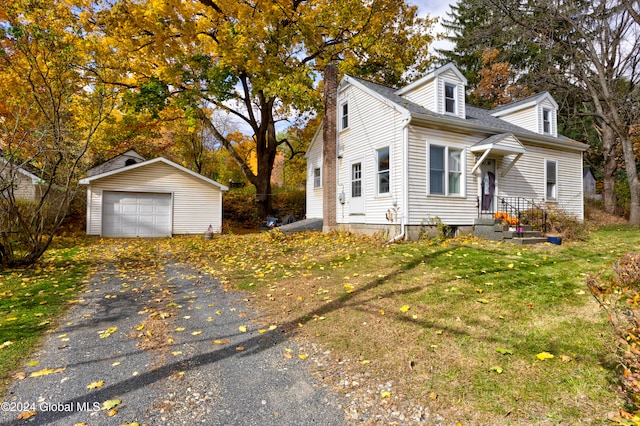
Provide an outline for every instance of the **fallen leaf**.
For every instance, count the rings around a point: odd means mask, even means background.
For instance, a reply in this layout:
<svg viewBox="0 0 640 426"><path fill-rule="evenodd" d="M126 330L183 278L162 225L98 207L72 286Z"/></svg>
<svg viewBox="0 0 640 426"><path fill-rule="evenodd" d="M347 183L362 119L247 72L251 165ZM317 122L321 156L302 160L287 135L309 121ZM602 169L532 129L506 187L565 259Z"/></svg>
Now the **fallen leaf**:
<svg viewBox="0 0 640 426"><path fill-rule="evenodd" d="M195 331L191 333L192 335L196 336L202 334L202 331Z"/></svg>
<svg viewBox="0 0 640 426"><path fill-rule="evenodd" d="M244 333L247 332L247 327L243 325L244 326L239 326L238 331L239 329L239 331Z"/></svg>
<svg viewBox="0 0 640 426"><path fill-rule="evenodd" d="M30 373L30 377L37 377L46 376L55 372L55 369L46 369L46 368L35 372Z"/></svg>
<svg viewBox="0 0 640 426"><path fill-rule="evenodd" d="M176 356L182 354L182 351L175 351L171 352L173 356Z"/></svg>
<svg viewBox="0 0 640 426"><path fill-rule="evenodd" d="M503 370L500 366L494 366L489 369L490 371L494 371L499 374L500 374L504 371Z"/></svg>
<svg viewBox="0 0 640 426"><path fill-rule="evenodd" d="M118 330L118 327L111 327L107 329L99 331L98 332L100 338L107 338L111 336L112 334Z"/></svg>
<svg viewBox="0 0 640 426"><path fill-rule="evenodd" d="M277 325L273 325L269 326L268 330L271 331L275 330L276 328L277 330Z"/></svg>
<svg viewBox="0 0 640 426"><path fill-rule="evenodd" d="M430 399L435 400L438 398L438 394L435 392L430 392L429 397Z"/></svg>
<svg viewBox="0 0 640 426"><path fill-rule="evenodd" d="M35 361L31 361L26 365L33 367L33 366L37 366L39 363L39 361L37 360L33 360Z"/></svg>
<svg viewBox="0 0 640 426"><path fill-rule="evenodd" d="M120 362L116 362L112 363L112 367L113 365L114 367L119 365L122 363Z"/></svg>
<svg viewBox="0 0 640 426"><path fill-rule="evenodd" d="M103 386L104 386L105 382L103 381L96 381L98 382L93 382L86 386L87 389L90 390L100 388Z"/></svg>
<svg viewBox="0 0 640 426"><path fill-rule="evenodd" d="M7 347L13 344L15 342L10 341L6 341L0 345L0 349L6 348Z"/></svg>
<svg viewBox="0 0 640 426"><path fill-rule="evenodd" d="M26 420L38 414L38 412L36 411L30 410L32 411L25 411L20 413L17 418L19 420Z"/></svg>
<svg viewBox="0 0 640 426"><path fill-rule="evenodd" d="M513 268L514 266L513 262L512 264L511 262L508 266L508 268Z"/></svg>
<svg viewBox="0 0 640 426"><path fill-rule="evenodd" d="M366 364L370 364L371 361L369 360L363 360L362 359L361 364L366 365Z"/></svg>
<svg viewBox="0 0 640 426"><path fill-rule="evenodd" d="M238 346L234 349L236 349L236 351L243 351L245 349L244 346Z"/></svg>
<svg viewBox="0 0 640 426"><path fill-rule="evenodd" d="M509 349L499 348L501 347L497 348L496 347L496 351L504 355L513 355L513 351Z"/></svg>
<svg viewBox="0 0 640 426"><path fill-rule="evenodd" d="M409 309L410 311L410 307L408 305L404 305L400 308L401 312L406 313Z"/></svg>
<svg viewBox="0 0 640 426"><path fill-rule="evenodd" d="M569 356L565 355L560 355L560 359L564 362L571 362L572 360L573 359Z"/></svg>
<svg viewBox="0 0 640 426"><path fill-rule="evenodd" d="M490 302L487 299L479 298L475 300L478 302L483 304L487 304Z"/></svg>
<svg viewBox="0 0 640 426"><path fill-rule="evenodd" d="M110 399L112 400L107 400L103 402L102 407L103 410L111 410L121 404L122 401L118 399Z"/></svg>
<svg viewBox="0 0 640 426"><path fill-rule="evenodd" d="M111 409L107 411L107 416L111 417L115 416L118 412L115 408L113 409Z"/></svg>
<svg viewBox="0 0 640 426"><path fill-rule="evenodd" d="M218 345L222 345L230 343L232 341L229 339L215 339L217 340L213 340L212 343Z"/></svg>
<svg viewBox="0 0 640 426"><path fill-rule="evenodd" d="M382 391L381 394L381 398L389 398L391 396L391 392L389 391Z"/></svg>
<svg viewBox="0 0 640 426"><path fill-rule="evenodd" d="M181 332L185 330L185 328L183 327L178 327L174 330L177 332Z"/></svg>
<svg viewBox="0 0 640 426"><path fill-rule="evenodd" d="M537 358L541 360L551 359L554 358L554 355L548 352L541 352L536 355Z"/></svg>
<svg viewBox="0 0 640 426"><path fill-rule="evenodd" d="M307 357L307 355L305 354L299 354L298 357L303 360L305 360Z"/></svg>

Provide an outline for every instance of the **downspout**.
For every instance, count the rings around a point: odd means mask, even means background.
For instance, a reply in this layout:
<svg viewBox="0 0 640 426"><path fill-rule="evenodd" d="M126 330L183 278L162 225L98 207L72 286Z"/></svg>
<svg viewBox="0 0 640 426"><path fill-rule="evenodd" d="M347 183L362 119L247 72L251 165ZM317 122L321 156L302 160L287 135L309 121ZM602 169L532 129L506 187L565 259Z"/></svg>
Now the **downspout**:
<svg viewBox="0 0 640 426"><path fill-rule="evenodd" d="M406 230L406 223L408 219L408 189L409 185L408 178L409 175L408 170L408 150L409 130L410 116L404 114L403 119L404 123L402 129L403 141L402 145L403 149L403 173L404 171L402 190L403 190L402 197L402 203L401 230L400 234L394 237L385 243L385 245L390 244L405 238Z"/></svg>

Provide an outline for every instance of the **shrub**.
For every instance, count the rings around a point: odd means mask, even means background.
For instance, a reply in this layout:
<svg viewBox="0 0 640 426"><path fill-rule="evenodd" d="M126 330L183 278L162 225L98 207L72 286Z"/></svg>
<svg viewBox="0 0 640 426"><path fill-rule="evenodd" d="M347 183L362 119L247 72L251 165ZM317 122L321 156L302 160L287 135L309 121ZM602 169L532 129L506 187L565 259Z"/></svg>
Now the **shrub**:
<svg viewBox="0 0 640 426"><path fill-rule="evenodd" d="M640 253L623 255L612 267L612 272L588 276L587 283L589 289L607 316L613 327L617 341L616 353L621 369L621 383L625 394L633 410L637 411L640 406Z"/></svg>
<svg viewBox="0 0 640 426"><path fill-rule="evenodd" d="M564 239L571 240L576 240L583 241L587 239L589 234L587 226L565 211L560 209L552 209L547 211L547 232L561 235Z"/></svg>

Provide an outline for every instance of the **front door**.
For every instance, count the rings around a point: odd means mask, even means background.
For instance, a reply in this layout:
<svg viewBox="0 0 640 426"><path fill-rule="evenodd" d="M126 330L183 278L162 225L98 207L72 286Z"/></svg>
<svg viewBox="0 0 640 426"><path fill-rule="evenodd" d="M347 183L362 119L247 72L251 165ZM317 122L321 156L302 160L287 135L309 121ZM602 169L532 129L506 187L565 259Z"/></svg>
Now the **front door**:
<svg viewBox="0 0 640 426"><path fill-rule="evenodd" d="M496 159L485 159L478 170L480 170L479 189L479 196L480 210L481 214L492 214L496 212L497 200L497 186Z"/></svg>

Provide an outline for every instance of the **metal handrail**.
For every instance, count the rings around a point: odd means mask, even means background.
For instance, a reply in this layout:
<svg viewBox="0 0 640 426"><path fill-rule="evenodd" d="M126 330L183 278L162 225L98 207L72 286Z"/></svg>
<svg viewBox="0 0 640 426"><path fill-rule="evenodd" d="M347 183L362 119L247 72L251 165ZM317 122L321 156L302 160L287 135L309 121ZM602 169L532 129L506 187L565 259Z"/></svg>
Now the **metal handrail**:
<svg viewBox="0 0 640 426"><path fill-rule="evenodd" d="M494 217L504 216L496 213L503 213L507 216L502 219L509 221L511 226L513 226L520 232L520 226L530 225L532 229L539 230L545 233L547 229L547 213L545 209L533 201L523 197L498 197L497 211L492 210L482 210L479 206L479 211L480 217L490 214Z"/></svg>

